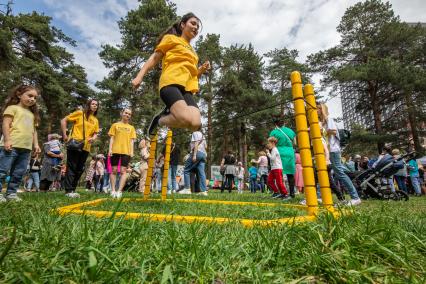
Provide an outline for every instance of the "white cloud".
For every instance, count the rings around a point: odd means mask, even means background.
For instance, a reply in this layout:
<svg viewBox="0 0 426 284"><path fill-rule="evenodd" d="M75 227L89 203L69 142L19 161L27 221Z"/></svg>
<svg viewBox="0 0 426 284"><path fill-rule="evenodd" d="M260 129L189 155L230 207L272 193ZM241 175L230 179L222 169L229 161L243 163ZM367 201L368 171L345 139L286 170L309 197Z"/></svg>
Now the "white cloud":
<svg viewBox="0 0 426 284"><path fill-rule="evenodd" d="M257 51L262 54L272 49L286 47L299 50L301 59L305 60L307 55L335 45L340 41L336 28L346 9L359 1L351 0L317 0L295 1L274 0L270 1L260 0L214 0L176 0L178 15L191 11L200 17L203 23L203 29L202 34L212 33L220 34L222 44L226 46L237 43L242 44L252 43ZM118 19L125 16L129 10L138 6L138 2L134 0L80 0L66 1L44 0L49 7L54 10L54 17L59 17L71 27L77 30L83 40L78 48L72 49L76 56L76 61L86 68L90 82L94 82L101 79L108 72L103 66L98 56L102 44L118 44L120 40L120 35L117 23ZM394 11L403 21L412 22L426 22L425 10L426 6L426 0L392 0ZM338 116L342 113L338 98L330 102L330 110Z"/></svg>

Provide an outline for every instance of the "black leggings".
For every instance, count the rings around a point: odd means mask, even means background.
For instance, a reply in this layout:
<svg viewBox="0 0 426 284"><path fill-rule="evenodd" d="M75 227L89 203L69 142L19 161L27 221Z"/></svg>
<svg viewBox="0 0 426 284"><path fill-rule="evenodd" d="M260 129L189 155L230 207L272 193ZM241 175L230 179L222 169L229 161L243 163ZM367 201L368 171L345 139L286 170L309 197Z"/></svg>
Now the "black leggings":
<svg viewBox="0 0 426 284"><path fill-rule="evenodd" d="M286 174L289 186L289 188L290 196L293 197L295 196L295 182L294 175L292 174Z"/></svg>
<svg viewBox="0 0 426 284"><path fill-rule="evenodd" d="M99 192L102 192L103 190L103 175L95 175L94 178L94 182L95 192L98 191L98 186L100 187Z"/></svg>
<svg viewBox="0 0 426 284"><path fill-rule="evenodd" d="M226 185L226 187L230 193L232 189L232 184L234 179L234 175L230 174L226 174L228 175L225 175L225 178L222 184L221 191L223 192L225 188L225 183Z"/></svg>
<svg viewBox="0 0 426 284"><path fill-rule="evenodd" d="M46 179L40 181L40 191L44 192L48 191L50 187L53 182L54 181L50 181Z"/></svg>
<svg viewBox="0 0 426 284"><path fill-rule="evenodd" d="M84 171L86 161L89 154L87 151L79 151L67 150L67 162L66 173L64 183L65 193L75 192L79 180Z"/></svg>
<svg viewBox="0 0 426 284"><path fill-rule="evenodd" d="M198 108L198 107L195 101L191 92L185 91L185 90L182 86L178 85L170 85L163 87L160 91L160 96L163 101L166 105L167 108L170 109L174 103L175 103L180 100L184 100L188 106L193 106Z"/></svg>

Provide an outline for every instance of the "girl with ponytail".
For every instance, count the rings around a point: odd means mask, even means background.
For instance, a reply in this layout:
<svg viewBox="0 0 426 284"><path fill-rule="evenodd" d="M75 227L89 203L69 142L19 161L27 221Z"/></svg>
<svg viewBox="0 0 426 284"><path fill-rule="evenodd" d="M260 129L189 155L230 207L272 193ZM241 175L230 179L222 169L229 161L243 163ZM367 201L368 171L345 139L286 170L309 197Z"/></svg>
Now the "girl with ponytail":
<svg viewBox="0 0 426 284"><path fill-rule="evenodd" d="M142 67L132 84L135 89L139 87L148 71L156 66L161 59L162 61L162 71L159 83L160 96L166 106L161 112L154 116L148 129L149 135L153 136L158 126L166 126L172 128L185 128L194 131L198 130L201 125L201 116L200 111L192 96L199 91L198 78L204 73L210 69L210 62L206 61L200 66L198 66L198 57L190 43L198 34L201 23L200 19L192 13L188 13L164 32L160 35L154 52Z"/></svg>

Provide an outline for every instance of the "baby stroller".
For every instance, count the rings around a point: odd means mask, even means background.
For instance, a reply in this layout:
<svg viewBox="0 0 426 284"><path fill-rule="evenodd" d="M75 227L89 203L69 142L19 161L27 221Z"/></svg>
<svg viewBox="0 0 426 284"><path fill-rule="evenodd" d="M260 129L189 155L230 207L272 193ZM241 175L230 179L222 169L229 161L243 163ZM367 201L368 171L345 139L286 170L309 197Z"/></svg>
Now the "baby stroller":
<svg viewBox="0 0 426 284"><path fill-rule="evenodd" d="M139 190L140 177L140 173L138 169L134 166L132 167L131 168L131 172L127 174L129 175L126 181L126 183L123 189L124 191L131 192L138 192Z"/></svg>
<svg viewBox="0 0 426 284"><path fill-rule="evenodd" d="M404 164L410 160L415 158L415 152L411 152L396 159L391 155L387 154L378 162L376 166L361 173L353 179L353 183L358 191L359 194L362 199L372 198L386 200L403 200L408 201L408 194L400 190L391 191L389 180L396 172L404 167Z"/></svg>

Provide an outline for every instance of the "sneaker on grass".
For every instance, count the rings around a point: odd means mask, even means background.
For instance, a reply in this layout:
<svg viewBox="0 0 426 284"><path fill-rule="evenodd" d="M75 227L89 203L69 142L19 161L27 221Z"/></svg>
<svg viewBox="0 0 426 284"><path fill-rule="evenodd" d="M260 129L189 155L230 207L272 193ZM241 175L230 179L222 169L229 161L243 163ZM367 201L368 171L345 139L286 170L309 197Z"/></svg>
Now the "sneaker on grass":
<svg viewBox="0 0 426 284"><path fill-rule="evenodd" d="M273 193L271 197L274 198L280 198L281 196L281 194L279 193Z"/></svg>
<svg viewBox="0 0 426 284"><path fill-rule="evenodd" d="M189 188L185 188L187 189L184 189L178 192L180 194L191 194L191 190Z"/></svg>
<svg viewBox="0 0 426 284"><path fill-rule="evenodd" d="M299 204L302 205L306 205L307 203L306 204L306 199L304 199L300 201ZM322 204L322 199L320 198L316 199L318 200L318 204Z"/></svg>
<svg viewBox="0 0 426 284"><path fill-rule="evenodd" d="M116 194L116 198L122 198L122 192L121 191L117 191Z"/></svg>
<svg viewBox="0 0 426 284"><path fill-rule="evenodd" d="M71 193L67 193L64 195L70 198L78 198L81 196L79 194L74 192L69 192Z"/></svg>
<svg viewBox="0 0 426 284"><path fill-rule="evenodd" d="M356 206L361 204L361 199L359 198L355 199L351 199L351 200L347 202L347 206Z"/></svg>
<svg viewBox="0 0 426 284"><path fill-rule="evenodd" d="M203 192L199 192L198 195L207 196L208 196L208 195L207 191L201 191Z"/></svg>
<svg viewBox="0 0 426 284"><path fill-rule="evenodd" d="M6 200L10 202L11 201L15 202L19 202L23 200L19 197L18 196L16 193L11 193L13 194L7 194L6 196Z"/></svg>
<svg viewBox="0 0 426 284"><path fill-rule="evenodd" d="M4 198L3 194L0 193L0 203L2 203L7 201L5 197Z"/></svg>
<svg viewBox="0 0 426 284"><path fill-rule="evenodd" d="M292 197L288 195L284 194L281 194L279 198L283 200L283 201L287 201L292 199Z"/></svg>

